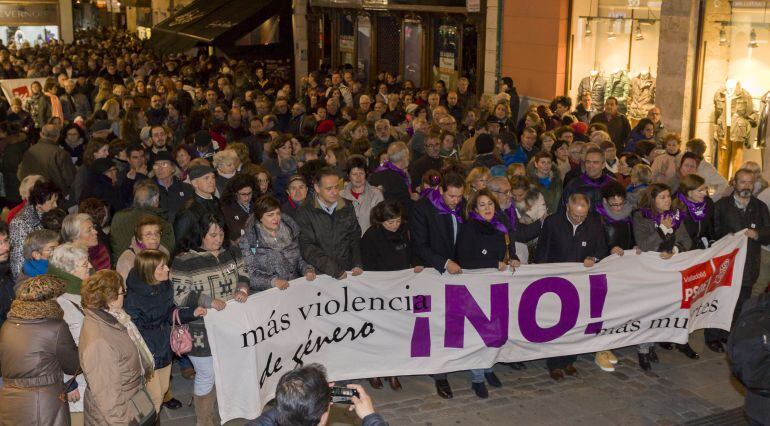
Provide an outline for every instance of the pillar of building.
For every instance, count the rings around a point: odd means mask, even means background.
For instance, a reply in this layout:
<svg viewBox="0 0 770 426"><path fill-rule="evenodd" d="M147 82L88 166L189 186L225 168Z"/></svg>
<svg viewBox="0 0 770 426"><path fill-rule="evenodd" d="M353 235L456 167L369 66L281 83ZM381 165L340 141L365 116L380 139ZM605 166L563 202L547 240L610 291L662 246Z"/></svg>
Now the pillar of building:
<svg viewBox="0 0 770 426"><path fill-rule="evenodd" d="M60 37L63 42L68 43L72 43L74 40L74 32L73 11L72 0L59 0L60 26Z"/></svg>
<svg viewBox="0 0 770 426"><path fill-rule="evenodd" d="M295 93L300 93L302 76L308 76L308 45L307 12L307 8L308 0L293 0L293 23L294 59L295 81Z"/></svg>
<svg viewBox="0 0 770 426"><path fill-rule="evenodd" d="M699 10L701 2L689 1L663 1L661 9L660 26L660 38L658 54L658 72L656 84L656 103L662 110L662 121L668 130L679 134L686 139L690 130L692 103L695 99L694 82L693 76L696 65Z"/></svg>
<svg viewBox="0 0 770 426"><path fill-rule="evenodd" d="M502 13L501 6L502 0L486 0L486 16L484 64L483 89L483 93L494 93L497 89L496 85L498 81L498 63L500 43L499 42L499 35L502 30L499 26L498 22L500 18L499 14Z"/></svg>
<svg viewBox="0 0 770 426"><path fill-rule="evenodd" d="M502 58L499 77L508 76L512 78L520 95L541 100L548 100L565 93L567 34L569 15L569 0L504 0L502 32Z"/></svg>

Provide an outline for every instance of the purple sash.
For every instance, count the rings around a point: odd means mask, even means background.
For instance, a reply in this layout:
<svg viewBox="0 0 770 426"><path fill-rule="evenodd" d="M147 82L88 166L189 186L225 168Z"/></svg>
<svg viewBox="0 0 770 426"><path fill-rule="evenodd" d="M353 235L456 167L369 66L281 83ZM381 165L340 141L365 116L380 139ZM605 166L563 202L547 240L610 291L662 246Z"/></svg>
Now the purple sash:
<svg viewBox="0 0 770 426"><path fill-rule="evenodd" d="M678 196L679 200L685 205L689 213L693 220L697 222L701 222L706 216L708 212L707 208L707 204L705 200L699 203L690 200L683 194L679 193Z"/></svg>
<svg viewBox="0 0 770 426"><path fill-rule="evenodd" d="M645 208L641 208L640 211L645 218L651 219L655 222L656 226L660 226L662 220L666 217L672 217L672 226L675 231L680 225L682 221L682 217L678 209L659 213L655 214L649 209Z"/></svg>
<svg viewBox="0 0 770 426"><path fill-rule="evenodd" d="M580 175L581 180L587 185L591 187L596 189L600 189L607 183L609 179L607 175L602 175L600 184L598 183L593 180L585 173L584 173Z"/></svg>
<svg viewBox="0 0 770 426"><path fill-rule="evenodd" d="M507 209L503 210L503 214L505 214L509 221L511 228L511 232L515 232L517 228L518 217L515 204L515 201L512 201L510 206Z"/></svg>
<svg viewBox="0 0 770 426"><path fill-rule="evenodd" d="M404 180L410 192L411 192L411 179L409 175L404 171L389 161L387 161L384 163L376 169L375 168L375 173L387 170L391 170L399 174Z"/></svg>
<svg viewBox="0 0 770 426"><path fill-rule="evenodd" d="M505 226L496 215L489 221L486 221L481 215L474 211L469 213L469 218L483 223L487 222L494 226L498 231L504 234L508 234L508 230Z"/></svg>
<svg viewBox="0 0 770 426"><path fill-rule="evenodd" d="M445 203L439 189L434 189L427 193L426 197L433 205L438 211L440 215L447 214L453 215L458 223L463 223L463 220L458 208L450 209Z"/></svg>

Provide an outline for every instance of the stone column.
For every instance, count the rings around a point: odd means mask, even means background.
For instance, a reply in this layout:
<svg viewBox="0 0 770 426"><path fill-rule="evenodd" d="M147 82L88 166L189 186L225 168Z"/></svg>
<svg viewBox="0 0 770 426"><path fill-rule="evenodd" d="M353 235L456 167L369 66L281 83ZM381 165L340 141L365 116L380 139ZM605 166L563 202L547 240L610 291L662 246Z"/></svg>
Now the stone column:
<svg viewBox="0 0 770 426"><path fill-rule="evenodd" d="M499 14L503 12L498 6L500 0L486 0L486 16L484 64L483 87L483 93L495 93L496 89L496 83L498 80L497 71L498 48L498 31L502 31L498 27Z"/></svg>
<svg viewBox="0 0 770 426"><path fill-rule="evenodd" d="M697 65L695 59L700 1L663 0L661 12L659 47L658 54L658 72L656 86L656 103L662 110L662 122L669 131L680 134L685 140L688 136L690 123L696 117L691 117L691 106L695 99L693 73Z"/></svg>
<svg viewBox="0 0 770 426"><path fill-rule="evenodd" d="M74 39L74 32L73 11L72 0L59 0L60 28L60 37L63 42L68 43L72 43Z"/></svg>
<svg viewBox="0 0 770 426"><path fill-rule="evenodd" d="M300 94L301 84L301 78L308 75L308 41L307 18L307 10L308 0L294 0L293 9L293 27L294 55L295 85L295 93Z"/></svg>

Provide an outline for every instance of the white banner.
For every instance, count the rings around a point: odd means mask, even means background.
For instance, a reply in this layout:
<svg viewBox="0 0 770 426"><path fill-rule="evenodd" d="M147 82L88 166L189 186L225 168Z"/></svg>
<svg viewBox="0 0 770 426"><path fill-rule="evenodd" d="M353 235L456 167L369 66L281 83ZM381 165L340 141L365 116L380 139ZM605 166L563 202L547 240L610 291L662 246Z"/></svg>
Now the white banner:
<svg viewBox="0 0 770 426"><path fill-rule="evenodd" d="M22 79L0 79L0 87L9 104L14 97L19 97L23 101L32 94L30 86L32 82L37 81L43 86L45 83L46 78L24 78Z"/></svg>
<svg viewBox="0 0 770 426"><path fill-rule="evenodd" d="M204 320L213 354L218 405L222 420L258 417L264 404L273 397L278 378L298 365L317 362L327 367L330 380L437 373L489 367L498 362L523 361L562 355L589 353L647 342L686 342L690 331L702 328L729 329L740 287L746 253L746 237L741 233L721 239L710 249L682 253L668 260L661 260L658 253L626 252L623 257L610 256L591 268L571 263L522 266L514 274L487 270L467 272L461 275L440 274L431 269L417 274L410 270L391 272L368 272L339 281L323 275L311 283L299 278L285 291L273 289L252 296L242 305L231 300L223 311L210 310Z"/></svg>

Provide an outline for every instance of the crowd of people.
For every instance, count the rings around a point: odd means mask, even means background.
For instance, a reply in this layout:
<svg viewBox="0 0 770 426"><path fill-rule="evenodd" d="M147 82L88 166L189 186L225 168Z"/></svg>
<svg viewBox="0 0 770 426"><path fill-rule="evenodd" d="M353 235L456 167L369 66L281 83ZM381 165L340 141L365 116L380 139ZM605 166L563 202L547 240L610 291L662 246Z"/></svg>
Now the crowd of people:
<svg viewBox="0 0 770 426"><path fill-rule="evenodd" d="M519 112L520 99L510 78L501 79L499 93L477 96L464 76L453 89L440 82L424 88L386 72L367 85L349 68L313 71L294 85L258 64L205 54L156 56L132 36L106 32L81 32L74 43L0 49L0 78L42 78L26 99L7 99L0 107L0 145L5 218L0 224L0 357L0 417L9 424L126 424L146 420L146 405L156 413L182 406L172 393L171 364L179 363L183 378L194 381L194 404L198 425L217 423L213 359L203 321L208 309L224 310L231 299L243 304L249 295L273 288L286 289L294 279L314 280L319 273L341 280L367 272L431 268L450 275L481 267L513 272L526 263L581 262L588 268L607 257L659 251L662 263L682 251L706 248L720 237L745 229L749 240L739 304L748 298L760 272L761 245L770 244L770 191L758 165L749 161L727 182L704 157L707 145L700 139L685 141L664 127L658 106L634 126L618 111L616 98L605 99L603 111L593 116L590 93L581 94L577 107L565 96ZM675 350L692 359L700 357L689 345L663 343L638 345L639 368L649 371L658 360L656 348ZM471 388L479 398L488 398L488 388L504 385L491 368L470 370ZM578 374L573 355L546 359L552 380ZM178 324L188 324L192 347L185 354L173 352L169 336ZM711 351L723 352L728 333L713 328L704 334ZM597 368L612 372L618 359L609 350L595 354ZM452 398L452 388L445 374L433 375L438 396ZM372 388L403 388L398 377L368 378ZM310 370L307 381L326 376L322 370ZM385 422L363 409L371 425ZM526 363L509 363L510 369L526 369ZM325 415L325 408L316 404L314 414ZM289 377L280 386L299 386Z"/></svg>

